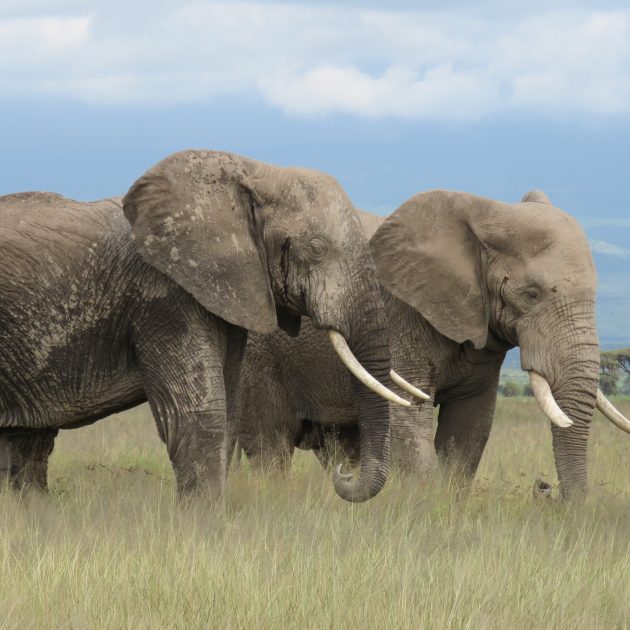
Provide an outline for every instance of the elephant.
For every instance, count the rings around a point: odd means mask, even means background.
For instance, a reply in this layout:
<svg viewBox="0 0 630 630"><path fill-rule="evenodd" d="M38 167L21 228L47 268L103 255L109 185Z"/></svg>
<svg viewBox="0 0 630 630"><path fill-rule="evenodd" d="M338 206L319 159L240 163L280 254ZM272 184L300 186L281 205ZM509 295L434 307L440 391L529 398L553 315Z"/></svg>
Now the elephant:
<svg viewBox="0 0 630 630"><path fill-rule="evenodd" d="M353 480L341 475L334 478L336 492L346 500L365 501L378 493L386 479L389 462L389 405L382 395L405 405L410 404L386 388L390 364L385 312L367 241L349 198L334 178L313 170L275 166L226 152L190 150L169 155L138 179L124 197L82 204L53 193L19 193L0 197L0 470L18 485L46 488L47 463L58 430L80 427L148 400L174 470L178 496L208 491L211 497L222 496L226 472L226 421L248 332L269 333L278 326L291 335L298 335L302 316L327 335L362 380L353 380L361 445L361 471Z"/></svg>
<svg viewBox="0 0 630 630"><path fill-rule="evenodd" d="M628 432L630 424L598 391L599 349L594 317L596 275L587 239L575 219L552 204L542 191L530 191L519 203L509 204L466 193L435 190L413 196L386 219L362 213L384 300L390 331L390 350L393 370L424 389L432 401L391 409L392 455L403 470L421 472L434 469L441 461L467 485L473 479L492 427L501 365L509 348L520 346L522 369L528 371L536 399L550 420L554 454L562 499L584 494L587 482L587 445L592 412L596 405L618 426ZM286 468L296 447L314 450L323 463L328 463L331 439L350 460L357 459L357 409L349 391L350 381L334 354L325 348L322 333L306 323L300 337L292 340L280 332L250 336L245 352L232 425L233 435L255 468L267 466ZM273 407L264 409L255 404L264 391L272 391ZM438 426L434 436L432 406L439 406Z"/></svg>

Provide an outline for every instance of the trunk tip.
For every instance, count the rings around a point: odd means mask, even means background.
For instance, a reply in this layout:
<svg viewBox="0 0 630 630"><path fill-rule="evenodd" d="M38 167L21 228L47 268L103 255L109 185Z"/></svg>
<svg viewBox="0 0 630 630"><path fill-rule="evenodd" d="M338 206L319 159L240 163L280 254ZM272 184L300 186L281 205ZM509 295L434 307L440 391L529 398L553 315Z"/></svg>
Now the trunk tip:
<svg viewBox="0 0 630 630"><path fill-rule="evenodd" d="M335 490L338 496L347 501L356 503L360 502L364 502L372 498L378 494L384 485L387 477L387 471L380 471L372 477L372 483L366 483L361 473L357 479L354 479L352 474L342 472L342 465L340 464L335 469L333 475L333 481Z"/></svg>

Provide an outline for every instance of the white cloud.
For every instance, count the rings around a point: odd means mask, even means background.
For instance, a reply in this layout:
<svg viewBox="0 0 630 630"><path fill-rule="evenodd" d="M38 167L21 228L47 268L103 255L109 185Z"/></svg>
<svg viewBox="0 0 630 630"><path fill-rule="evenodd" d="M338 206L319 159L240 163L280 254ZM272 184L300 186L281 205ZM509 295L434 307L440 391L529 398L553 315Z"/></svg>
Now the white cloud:
<svg viewBox="0 0 630 630"><path fill-rule="evenodd" d="M482 86L484 79L472 72L456 71L450 63L428 69L422 76L406 68L390 68L381 76L372 76L353 67L318 67L303 74L295 71L283 70L261 80L258 85L269 102L292 114L314 115L339 112L356 114L367 117L391 116L405 118L474 118L493 110L497 102L496 86L489 82Z"/></svg>
<svg viewBox="0 0 630 630"><path fill-rule="evenodd" d="M37 17L33 18L16 18L0 20L0 58L5 58L5 66L15 63L19 66L32 66L49 63L60 56L84 47L88 42L90 21L88 17L73 17L69 18L47 17Z"/></svg>
<svg viewBox="0 0 630 630"><path fill-rule="evenodd" d="M630 250L601 240L591 240L591 247L593 252L625 259L630 258Z"/></svg>
<svg viewBox="0 0 630 630"><path fill-rule="evenodd" d="M578 6L560 11L546 11L541 3L532 5L537 13L495 13L501 17L477 17L463 7L446 10L426 9L385 10L365 9L363 4L280 4L272 2L137 1L133 3L111 0L105 12L103 2L39 0L29 12L12 0L10 17L0 19L0 98L69 97L102 104L150 104L203 103L221 95L261 98L290 115L315 116L338 112L368 117L467 119L519 111L548 115L630 115L630 10L596 11Z"/></svg>

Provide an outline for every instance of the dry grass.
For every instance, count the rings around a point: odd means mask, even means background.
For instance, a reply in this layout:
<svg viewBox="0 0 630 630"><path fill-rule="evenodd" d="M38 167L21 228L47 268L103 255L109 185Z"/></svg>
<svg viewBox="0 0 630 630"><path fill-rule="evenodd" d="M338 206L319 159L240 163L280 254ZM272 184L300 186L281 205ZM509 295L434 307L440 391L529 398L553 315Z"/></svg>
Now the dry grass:
<svg viewBox="0 0 630 630"><path fill-rule="evenodd" d="M440 479L402 480L394 476L379 497L364 505L348 505L335 497L329 481L311 456L301 454L289 479L253 478L245 468L231 476L225 513L213 513L202 505L182 508L174 502L172 474L145 408L61 436L51 464L51 493L47 496L0 493L0 628L382 628L630 628L630 457L630 439L597 416L590 455L592 492L584 506L566 506L531 499L531 484L537 475L553 479L550 431L530 400L501 400L499 414L472 496L463 501ZM630 413L630 401L619 406Z"/></svg>

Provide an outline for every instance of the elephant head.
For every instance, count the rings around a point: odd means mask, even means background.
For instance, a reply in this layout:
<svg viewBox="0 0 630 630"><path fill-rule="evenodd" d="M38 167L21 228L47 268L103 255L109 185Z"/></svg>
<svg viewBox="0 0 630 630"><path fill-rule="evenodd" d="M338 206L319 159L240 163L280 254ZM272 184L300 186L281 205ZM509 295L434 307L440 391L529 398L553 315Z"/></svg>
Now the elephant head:
<svg viewBox="0 0 630 630"><path fill-rule="evenodd" d="M521 203L507 204L469 194L436 190L417 195L405 203L384 222L370 241L380 281L392 294L411 305L441 333L459 343L469 342L478 349L498 343L508 346L520 346L522 368L528 371L536 399L552 423L553 446L562 498L585 492L587 477L586 459L590 421L596 404L623 429L630 425L598 391L599 347L595 324L596 275L587 239L575 219L552 205L544 193L536 190L526 194Z"/></svg>
<svg viewBox="0 0 630 630"><path fill-rule="evenodd" d="M356 383L360 411L361 469L357 480L336 470L335 487L341 497L358 502L374 496L385 483L389 462L389 419L387 402L376 393L403 404L409 404L381 384L389 378L389 353L384 310L368 245L350 201L335 179L319 172L296 168L281 168L228 153L192 150L169 155L135 182L124 199L124 213L132 226L135 242L144 260L177 282L208 311L237 326L267 334L279 326L292 335L298 334L301 315L310 317L316 327L328 330L332 344L361 382Z"/></svg>

